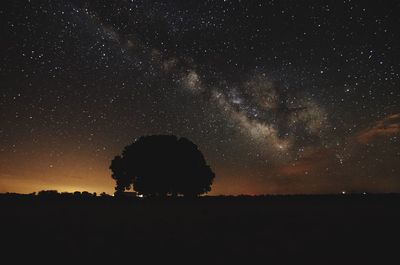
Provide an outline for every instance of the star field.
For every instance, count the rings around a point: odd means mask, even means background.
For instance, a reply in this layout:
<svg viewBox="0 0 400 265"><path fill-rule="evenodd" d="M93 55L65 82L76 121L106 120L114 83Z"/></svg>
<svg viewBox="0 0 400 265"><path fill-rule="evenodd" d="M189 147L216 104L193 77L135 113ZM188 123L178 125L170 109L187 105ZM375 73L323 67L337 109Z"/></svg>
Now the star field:
<svg viewBox="0 0 400 265"><path fill-rule="evenodd" d="M365 1L159 1L13 1L0 8L2 37L0 67L0 191L32 192L43 189L103 191L112 192L114 184L108 169L111 159L138 136L151 134L174 134L187 137L197 144L216 173L212 194L317 193L366 192L399 192L400 126L400 5L395 1L370 3Z"/></svg>

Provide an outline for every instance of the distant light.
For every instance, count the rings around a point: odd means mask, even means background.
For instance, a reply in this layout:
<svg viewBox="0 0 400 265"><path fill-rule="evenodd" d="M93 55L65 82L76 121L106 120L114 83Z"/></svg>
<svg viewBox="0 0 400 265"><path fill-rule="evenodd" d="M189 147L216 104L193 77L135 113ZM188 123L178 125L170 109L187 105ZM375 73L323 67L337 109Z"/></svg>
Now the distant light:
<svg viewBox="0 0 400 265"><path fill-rule="evenodd" d="M137 195L137 197L141 198L145 197L141 194Z"/></svg>
<svg viewBox="0 0 400 265"><path fill-rule="evenodd" d="M342 191L341 194L345 195L346 193L346 191Z"/></svg>

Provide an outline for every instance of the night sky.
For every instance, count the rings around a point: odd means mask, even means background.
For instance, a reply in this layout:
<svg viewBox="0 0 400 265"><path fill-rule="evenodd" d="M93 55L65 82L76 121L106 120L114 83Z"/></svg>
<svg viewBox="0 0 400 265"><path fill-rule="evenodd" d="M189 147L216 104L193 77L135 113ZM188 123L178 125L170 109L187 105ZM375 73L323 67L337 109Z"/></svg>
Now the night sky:
<svg viewBox="0 0 400 265"><path fill-rule="evenodd" d="M5 1L0 9L1 26L0 61L0 192L18 192L25 193L47 189L113 193L114 185L109 168L111 159L141 135L170 134L187 137L197 144L216 174L212 194L275 194L363 192L400 192L400 5L397 1L123 1Z"/></svg>

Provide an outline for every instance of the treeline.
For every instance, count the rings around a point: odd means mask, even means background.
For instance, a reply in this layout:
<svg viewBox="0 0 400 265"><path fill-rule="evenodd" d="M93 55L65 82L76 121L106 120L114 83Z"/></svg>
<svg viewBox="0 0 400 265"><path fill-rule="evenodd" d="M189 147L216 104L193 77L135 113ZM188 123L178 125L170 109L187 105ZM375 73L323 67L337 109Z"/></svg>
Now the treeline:
<svg viewBox="0 0 400 265"><path fill-rule="evenodd" d="M327 201L331 200L336 201L358 200L391 199L400 199L400 193L348 193L312 195L262 195L228 195L206 196L201 196L196 199L199 199L209 201L262 201L266 200L271 201L294 201ZM51 200L66 199L89 200L98 200L135 201L149 200L160 201L177 201L186 200L185 197L180 196L176 197L164 197L160 198L156 197L143 197L134 192L126 192L110 195L104 192L99 194L86 191L64 192L59 192L56 190L43 190L38 192L34 192L29 194L9 193L0 193L0 199L38 199Z"/></svg>
<svg viewBox="0 0 400 265"><path fill-rule="evenodd" d="M42 191L30 193L28 194L10 193L6 193L0 194L1 197L16 198L44 198L48 199L67 198L89 199L96 198L111 198L112 196L104 192L98 194L96 193L97 192L91 193L87 191L63 192L59 192L56 190L42 190Z"/></svg>

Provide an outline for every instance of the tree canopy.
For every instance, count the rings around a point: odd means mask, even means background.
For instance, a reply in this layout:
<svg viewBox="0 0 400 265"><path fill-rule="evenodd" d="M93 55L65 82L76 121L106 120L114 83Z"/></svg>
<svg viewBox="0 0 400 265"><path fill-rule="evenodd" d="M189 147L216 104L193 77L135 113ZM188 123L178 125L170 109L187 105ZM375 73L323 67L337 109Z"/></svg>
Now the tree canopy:
<svg viewBox="0 0 400 265"><path fill-rule="evenodd" d="M150 136L143 136L131 144L125 147L121 155L118 155L112 160L110 168L112 172L112 177L116 182L116 194L121 193L132 188L137 192L145 196L175 196L179 195L190 196L197 196L209 192L215 175L206 161L202 153L194 143L184 137L178 139L175 135L154 135Z"/></svg>

